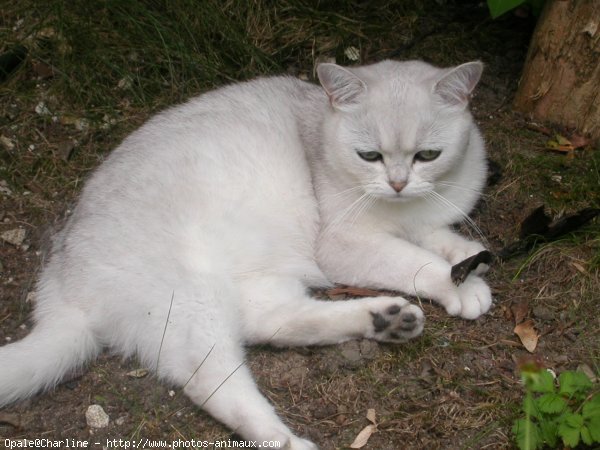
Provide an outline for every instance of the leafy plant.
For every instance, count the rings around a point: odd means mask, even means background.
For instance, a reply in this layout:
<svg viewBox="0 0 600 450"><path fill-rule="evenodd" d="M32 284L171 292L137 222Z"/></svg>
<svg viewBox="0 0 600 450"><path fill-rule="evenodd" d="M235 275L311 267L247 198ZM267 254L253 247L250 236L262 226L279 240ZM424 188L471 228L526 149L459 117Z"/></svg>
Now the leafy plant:
<svg viewBox="0 0 600 450"><path fill-rule="evenodd" d="M487 0L488 7L490 11L492 18L496 18L505 13L520 6L525 4L529 5L534 15L538 16L546 0Z"/></svg>
<svg viewBox="0 0 600 450"><path fill-rule="evenodd" d="M572 449L580 444L589 446L600 443L600 392L594 389L594 385L583 372L567 371L560 374L557 385L552 374L535 362L529 362L521 366L521 376L526 390L522 408L525 416L515 420L513 431L518 447L522 450L533 450L547 446L554 448L561 444Z"/></svg>

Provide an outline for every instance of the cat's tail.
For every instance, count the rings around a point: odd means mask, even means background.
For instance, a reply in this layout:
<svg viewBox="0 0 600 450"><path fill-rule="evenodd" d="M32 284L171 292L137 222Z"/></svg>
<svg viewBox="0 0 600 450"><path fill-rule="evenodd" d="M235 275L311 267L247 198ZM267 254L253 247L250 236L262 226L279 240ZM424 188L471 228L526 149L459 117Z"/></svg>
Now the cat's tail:
<svg viewBox="0 0 600 450"><path fill-rule="evenodd" d="M87 321L81 311L71 307L65 307L54 310L52 316L43 317L36 325L30 334L20 341L0 347L0 407L21 399L27 398L39 391L53 387L67 374L97 355L100 349L100 345L90 329Z"/></svg>

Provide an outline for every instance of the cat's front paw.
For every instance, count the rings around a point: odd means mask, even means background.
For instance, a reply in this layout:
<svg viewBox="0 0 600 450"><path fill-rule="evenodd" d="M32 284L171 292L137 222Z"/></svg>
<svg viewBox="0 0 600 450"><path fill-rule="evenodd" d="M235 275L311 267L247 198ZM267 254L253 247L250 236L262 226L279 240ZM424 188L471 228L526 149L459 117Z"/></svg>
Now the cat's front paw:
<svg viewBox="0 0 600 450"><path fill-rule="evenodd" d="M485 313L490 309L492 302L492 297L490 288L483 279L475 275L471 274L465 280L462 284L457 287L461 310L452 315L459 315L463 318L468 319L475 319Z"/></svg>
<svg viewBox="0 0 600 450"><path fill-rule="evenodd" d="M380 297L379 299L381 306L376 308L372 307L369 312L371 317L371 329L367 332L365 337L383 342L400 343L404 342L421 334L425 322L424 315L421 309L415 305L409 304L403 298L401 302L391 297Z"/></svg>

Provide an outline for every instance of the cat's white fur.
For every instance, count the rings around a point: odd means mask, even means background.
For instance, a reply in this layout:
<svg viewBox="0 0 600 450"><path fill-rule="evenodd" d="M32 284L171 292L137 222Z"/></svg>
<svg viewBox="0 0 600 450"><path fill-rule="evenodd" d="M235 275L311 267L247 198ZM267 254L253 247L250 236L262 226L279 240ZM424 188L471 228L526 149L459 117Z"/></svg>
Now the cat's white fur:
<svg viewBox="0 0 600 450"><path fill-rule="evenodd" d="M224 87L157 115L122 143L90 178L69 221L54 242L52 253L37 286L34 329L24 340L0 348L0 406L52 386L107 347L124 356L136 356L162 378L181 387L192 400L243 437L258 441L280 441L283 449L313 449L317 446L292 434L258 390L244 361L244 345L262 343L280 346L333 344L360 337L400 343L421 333L424 320L421 310L400 297L379 297L341 302L319 301L307 295L307 287L339 283L397 290L434 299L451 314L473 319L490 309L491 293L484 281L474 273L458 288L450 279L451 265L483 249L481 244L464 239L448 228L473 207L484 184L486 169L483 141L467 108L469 96L479 79L483 65L477 62L441 70L423 62L385 62L351 69L325 63L317 68L322 87L287 77L265 78ZM440 157L430 162L415 161L415 152L441 149ZM367 162L356 151L380 151L384 161Z"/></svg>

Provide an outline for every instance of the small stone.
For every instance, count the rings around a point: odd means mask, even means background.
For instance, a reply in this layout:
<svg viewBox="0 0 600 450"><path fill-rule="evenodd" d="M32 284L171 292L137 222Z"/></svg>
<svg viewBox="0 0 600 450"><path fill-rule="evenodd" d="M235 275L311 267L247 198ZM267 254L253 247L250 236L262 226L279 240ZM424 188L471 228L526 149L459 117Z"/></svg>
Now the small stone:
<svg viewBox="0 0 600 450"><path fill-rule="evenodd" d="M9 151L13 150L15 147L15 145L13 141L9 138L3 135L0 135L0 144Z"/></svg>
<svg viewBox="0 0 600 450"><path fill-rule="evenodd" d="M91 428L104 428L108 426L109 422L109 417L100 405L93 404L89 406L85 414L86 420L87 425Z"/></svg>
<svg viewBox="0 0 600 450"><path fill-rule="evenodd" d="M380 354L380 349L379 345L376 341L364 339L359 342L360 353L363 358L367 360L371 360L376 358Z"/></svg>
<svg viewBox="0 0 600 450"><path fill-rule="evenodd" d="M349 368L355 368L361 365L362 359L358 342L354 341L350 341L345 343L341 344L341 355L344 360L343 365Z"/></svg>
<svg viewBox="0 0 600 450"><path fill-rule="evenodd" d="M88 120L84 118L80 118L75 121L75 128L80 131L88 131L90 127L90 124Z"/></svg>
<svg viewBox="0 0 600 450"><path fill-rule="evenodd" d="M8 243L18 247L22 245L26 235L25 229L19 228L10 230L6 231L0 234L0 239Z"/></svg>
<svg viewBox="0 0 600 450"><path fill-rule="evenodd" d="M119 89L124 90L130 89L131 88L133 84L133 80L131 76L126 76L120 80L119 81L117 85Z"/></svg>
<svg viewBox="0 0 600 450"><path fill-rule="evenodd" d="M584 363L582 364L581 364L577 367L577 371L580 372L584 373L593 383L597 383L598 379L594 372L589 365L588 365Z"/></svg>
<svg viewBox="0 0 600 450"><path fill-rule="evenodd" d="M64 160L69 160L74 149L75 149L76 144L74 141L68 140L70 141L65 141L58 144L57 146L56 153Z"/></svg>
<svg viewBox="0 0 600 450"><path fill-rule="evenodd" d="M174 397L176 393L175 392L174 390L170 390L169 389L168 394L170 397Z"/></svg>
<svg viewBox="0 0 600 450"><path fill-rule="evenodd" d="M42 101L38 103L35 108L35 112L39 115L51 115L51 113L47 106L46 106L45 102Z"/></svg>
<svg viewBox="0 0 600 450"><path fill-rule="evenodd" d="M131 378L143 378L147 376L149 372L148 369L143 368L139 368L129 372L126 375Z"/></svg>
<svg viewBox="0 0 600 450"><path fill-rule="evenodd" d="M554 313L548 308L544 306L535 306L533 309L533 313L535 317L542 320L549 321L554 319Z"/></svg>
<svg viewBox="0 0 600 450"><path fill-rule="evenodd" d="M115 424L118 426L122 426L125 422L127 418L126 414L125 416L121 416L119 417L115 420Z"/></svg>
<svg viewBox="0 0 600 450"><path fill-rule="evenodd" d="M346 48L344 52L345 55L349 60L354 61L358 61L360 58L360 52L356 47L352 46L351 46L347 48Z"/></svg>

